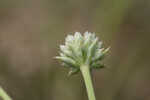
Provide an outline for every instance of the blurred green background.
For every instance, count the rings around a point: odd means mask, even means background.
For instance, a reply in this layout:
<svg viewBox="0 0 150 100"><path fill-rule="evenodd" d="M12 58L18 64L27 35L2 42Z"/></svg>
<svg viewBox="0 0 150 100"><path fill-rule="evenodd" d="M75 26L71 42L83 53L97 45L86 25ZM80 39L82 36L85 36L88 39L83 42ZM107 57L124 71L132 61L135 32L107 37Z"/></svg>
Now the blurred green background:
<svg viewBox="0 0 150 100"><path fill-rule="evenodd" d="M111 49L107 57L104 61L105 65L109 68L105 69L97 70L93 70L93 79L97 100L150 100L150 28L150 0L0 0L0 84L14 100L88 100L84 83L80 74L70 77L67 76L68 70L60 65L61 64L52 57L58 55L59 49L59 45L64 43L64 39L67 34L72 34L77 31L82 32L88 31L95 32L98 37L103 41L105 47L111 46Z"/></svg>

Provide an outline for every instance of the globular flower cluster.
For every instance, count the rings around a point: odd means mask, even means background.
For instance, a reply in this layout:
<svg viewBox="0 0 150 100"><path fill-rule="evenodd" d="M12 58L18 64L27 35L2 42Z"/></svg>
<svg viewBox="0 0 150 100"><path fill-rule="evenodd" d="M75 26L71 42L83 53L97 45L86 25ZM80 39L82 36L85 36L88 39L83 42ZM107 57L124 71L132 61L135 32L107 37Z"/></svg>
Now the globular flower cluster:
<svg viewBox="0 0 150 100"><path fill-rule="evenodd" d="M80 32L75 32L75 34L73 35L69 35L67 36L65 41L65 45L60 45L60 56L57 56L56 59L60 59L63 63L64 66L67 66L71 68L72 69L70 73L70 74L75 73L79 71L81 66L85 65L89 67L90 69L95 68L101 68L102 66L101 61L104 57L106 53L109 49L109 48L106 49L102 48L102 42L100 41L98 41L98 39L95 35L95 33L87 32L85 32L82 36Z"/></svg>

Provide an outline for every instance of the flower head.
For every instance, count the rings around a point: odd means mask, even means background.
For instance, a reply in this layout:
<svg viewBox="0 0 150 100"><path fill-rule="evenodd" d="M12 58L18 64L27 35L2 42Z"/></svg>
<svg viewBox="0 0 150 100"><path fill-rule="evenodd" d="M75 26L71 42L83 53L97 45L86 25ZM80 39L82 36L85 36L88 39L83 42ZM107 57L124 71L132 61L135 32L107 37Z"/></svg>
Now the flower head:
<svg viewBox="0 0 150 100"><path fill-rule="evenodd" d="M65 40L65 45L60 45L60 56L57 56L56 59L60 59L63 63L64 66L67 66L71 68L71 74L79 71L81 66L84 65L90 66L88 67L90 68L101 68L102 66L102 64L100 62L104 57L106 53L109 49L109 48L106 49L102 48L102 42L100 41L98 41L98 39L95 35L95 33L85 32L82 36L80 32L75 32L75 34L73 35L68 35Z"/></svg>

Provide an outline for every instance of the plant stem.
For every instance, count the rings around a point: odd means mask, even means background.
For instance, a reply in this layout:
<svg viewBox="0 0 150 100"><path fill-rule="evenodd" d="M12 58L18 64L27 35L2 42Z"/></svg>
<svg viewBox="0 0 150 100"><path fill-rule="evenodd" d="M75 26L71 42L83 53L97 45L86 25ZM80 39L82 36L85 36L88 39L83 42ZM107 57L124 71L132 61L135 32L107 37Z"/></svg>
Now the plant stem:
<svg viewBox="0 0 150 100"><path fill-rule="evenodd" d="M4 100L12 100L2 88L0 86L0 97Z"/></svg>
<svg viewBox="0 0 150 100"><path fill-rule="evenodd" d="M84 65L80 67L81 72L84 80L85 82L86 87L89 100L96 100L96 99L93 86L91 77L90 68L89 66L85 65Z"/></svg>

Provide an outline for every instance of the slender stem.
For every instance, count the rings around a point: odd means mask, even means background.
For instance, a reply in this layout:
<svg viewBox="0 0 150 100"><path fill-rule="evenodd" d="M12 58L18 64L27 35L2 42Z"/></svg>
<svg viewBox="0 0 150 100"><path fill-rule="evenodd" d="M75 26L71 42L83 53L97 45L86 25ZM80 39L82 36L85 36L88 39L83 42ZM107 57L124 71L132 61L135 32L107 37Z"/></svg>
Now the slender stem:
<svg viewBox="0 0 150 100"><path fill-rule="evenodd" d="M12 100L2 88L0 86L0 97L4 100Z"/></svg>
<svg viewBox="0 0 150 100"><path fill-rule="evenodd" d="M89 100L96 100L96 99L93 86L91 77L90 68L89 70L90 67L86 65L84 65L80 67L80 69L84 79L86 87Z"/></svg>

